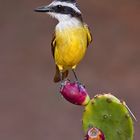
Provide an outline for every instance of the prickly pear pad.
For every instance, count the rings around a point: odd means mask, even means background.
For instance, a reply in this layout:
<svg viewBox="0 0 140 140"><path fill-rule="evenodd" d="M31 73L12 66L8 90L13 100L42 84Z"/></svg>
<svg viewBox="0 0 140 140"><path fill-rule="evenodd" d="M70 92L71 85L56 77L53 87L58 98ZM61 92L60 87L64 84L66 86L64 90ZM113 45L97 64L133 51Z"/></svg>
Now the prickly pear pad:
<svg viewBox="0 0 140 140"><path fill-rule="evenodd" d="M89 128L94 127L100 128L99 129L103 132L105 136L105 140L133 140L133 122L127 109L120 101L119 99L118 99L114 96L110 94L105 94L101 95L98 95L93 98L85 108L83 115L83 128L86 134Z"/></svg>

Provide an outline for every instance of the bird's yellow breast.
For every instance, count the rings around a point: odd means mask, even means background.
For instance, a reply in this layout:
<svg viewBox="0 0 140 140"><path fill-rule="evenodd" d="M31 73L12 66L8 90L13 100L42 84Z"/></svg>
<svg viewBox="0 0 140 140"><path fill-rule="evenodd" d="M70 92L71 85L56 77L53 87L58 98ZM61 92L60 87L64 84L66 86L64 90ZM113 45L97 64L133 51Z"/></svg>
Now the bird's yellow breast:
<svg viewBox="0 0 140 140"><path fill-rule="evenodd" d="M54 57L56 64L59 68L61 70L63 70L71 68L75 68L77 64L78 64L85 54L87 47L87 30L82 26L80 27L73 27L67 28L61 31L56 31L55 36L55 48Z"/></svg>

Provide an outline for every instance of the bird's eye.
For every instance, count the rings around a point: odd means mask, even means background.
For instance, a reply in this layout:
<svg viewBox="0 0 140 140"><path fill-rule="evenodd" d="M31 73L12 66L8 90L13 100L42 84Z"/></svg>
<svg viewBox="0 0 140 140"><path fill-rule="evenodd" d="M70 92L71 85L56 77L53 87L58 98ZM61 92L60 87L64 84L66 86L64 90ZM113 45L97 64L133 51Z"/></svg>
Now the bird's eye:
<svg viewBox="0 0 140 140"><path fill-rule="evenodd" d="M58 5L57 8L60 8L58 9L62 8L62 5Z"/></svg>

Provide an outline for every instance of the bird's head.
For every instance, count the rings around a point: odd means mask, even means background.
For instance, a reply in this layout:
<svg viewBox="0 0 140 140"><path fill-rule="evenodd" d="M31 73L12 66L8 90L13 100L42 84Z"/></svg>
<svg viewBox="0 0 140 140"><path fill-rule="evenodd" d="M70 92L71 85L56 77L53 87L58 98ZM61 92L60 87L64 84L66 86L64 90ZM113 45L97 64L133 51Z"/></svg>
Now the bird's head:
<svg viewBox="0 0 140 140"><path fill-rule="evenodd" d="M75 0L54 0L53 2L46 6L43 6L35 9L36 12L44 12L50 15L58 20L59 22L69 20L71 18L75 17L81 20L82 20L81 12L78 8Z"/></svg>

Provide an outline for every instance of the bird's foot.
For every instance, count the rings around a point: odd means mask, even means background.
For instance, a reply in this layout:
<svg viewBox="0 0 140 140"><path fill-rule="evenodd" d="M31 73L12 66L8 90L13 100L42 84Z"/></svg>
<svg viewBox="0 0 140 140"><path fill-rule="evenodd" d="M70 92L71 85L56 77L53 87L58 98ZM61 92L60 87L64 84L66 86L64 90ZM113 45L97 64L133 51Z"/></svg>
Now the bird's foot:
<svg viewBox="0 0 140 140"><path fill-rule="evenodd" d="M77 81L76 82L78 86L79 91L80 91L82 86L83 87L85 88L85 84L84 86L81 82Z"/></svg>
<svg viewBox="0 0 140 140"><path fill-rule="evenodd" d="M63 88L66 84L66 83L71 80L68 79L66 80L62 80L60 84L60 89L64 89Z"/></svg>

